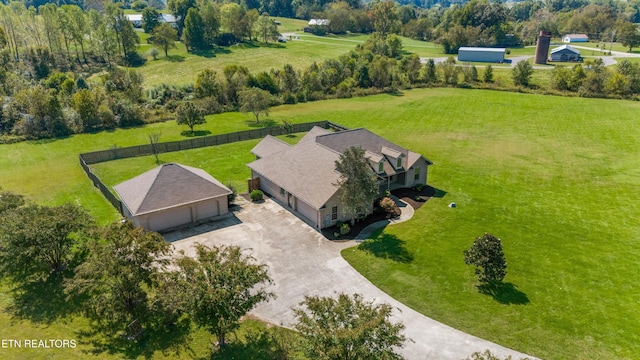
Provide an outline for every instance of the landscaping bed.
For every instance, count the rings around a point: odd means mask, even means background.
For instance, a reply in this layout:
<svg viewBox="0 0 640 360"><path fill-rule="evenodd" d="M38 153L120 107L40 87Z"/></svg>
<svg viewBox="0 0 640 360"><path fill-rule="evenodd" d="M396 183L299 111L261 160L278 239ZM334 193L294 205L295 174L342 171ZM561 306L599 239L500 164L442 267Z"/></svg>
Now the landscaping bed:
<svg viewBox="0 0 640 360"><path fill-rule="evenodd" d="M403 188L392 190L391 193L417 210L419 208L431 197L438 196L439 190L434 188L430 186L425 186L419 191L415 188Z"/></svg>

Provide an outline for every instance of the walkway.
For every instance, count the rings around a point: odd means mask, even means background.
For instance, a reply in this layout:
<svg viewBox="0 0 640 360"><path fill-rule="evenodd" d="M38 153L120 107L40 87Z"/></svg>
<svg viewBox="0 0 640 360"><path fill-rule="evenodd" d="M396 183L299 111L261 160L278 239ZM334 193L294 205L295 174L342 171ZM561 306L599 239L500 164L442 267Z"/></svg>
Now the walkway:
<svg viewBox="0 0 640 360"><path fill-rule="evenodd" d="M194 256L193 244L197 242L210 246L223 244L240 246L249 255L268 266L269 274L274 282L270 288L278 297L274 300L258 305L250 314L271 323L291 327L295 321L292 308L297 307L306 295L333 296L337 293L361 293L365 299L380 303L388 303L396 309L391 320L395 322L402 322L405 326L404 334L410 339L399 352L408 360L417 359L462 360L474 352L488 349L502 357L510 355L517 359L525 355L459 331L429 318L400 303L376 287L348 264L339 253L344 249L353 246L357 242L330 242L318 232L268 198L262 204L244 203L229 221L236 221L229 226L221 225L219 229L207 232L197 228L166 236L167 240L180 239L172 243L176 251L183 250L189 255ZM409 218L413 209L405 208L405 214L393 222L404 221ZM379 222L364 230L371 231L378 226L383 226L385 222Z"/></svg>

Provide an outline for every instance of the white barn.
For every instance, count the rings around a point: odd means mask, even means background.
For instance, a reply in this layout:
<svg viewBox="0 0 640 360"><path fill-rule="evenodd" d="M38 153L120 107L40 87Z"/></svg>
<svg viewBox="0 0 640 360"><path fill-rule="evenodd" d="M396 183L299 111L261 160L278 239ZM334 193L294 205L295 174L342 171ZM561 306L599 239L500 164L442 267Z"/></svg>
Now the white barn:
<svg viewBox="0 0 640 360"><path fill-rule="evenodd" d="M233 192L203 170L174 163L169 163L162 165L115 186L114 189L121 200L123 214L136 225L150 231L164 231L185 225L208 221L228 214L228 195Z"/></svg>
<svg viewBox="0 0 640 360"><path fill-rule="evenodd" d="M458 61L481 62L504 62L505 49L503 48L470 47L461 47L458 52Z"/></svg>
<svg viewBox="0 0 640 360"><path fill-rule="evenodd" d="M567 34L563 36L562 41L565 43L588 42L590 40L586 34Z"/></svg>

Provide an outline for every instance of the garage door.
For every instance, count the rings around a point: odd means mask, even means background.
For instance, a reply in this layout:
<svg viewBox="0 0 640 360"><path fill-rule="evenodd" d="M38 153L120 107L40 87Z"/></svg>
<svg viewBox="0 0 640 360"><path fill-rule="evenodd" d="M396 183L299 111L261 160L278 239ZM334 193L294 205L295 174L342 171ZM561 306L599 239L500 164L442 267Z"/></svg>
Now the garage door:
<svg viewBox="0 0 640 360"><path fill-rule="evenodd" d="M190 208L186 207L182 207L173 209L152 214L149 215L149 230L154 231L158 231L183 225L191 223L191 212Z"/></svg>
<svg viewBox="0 0 640 360"><path fill-rule="evenodd" d="M309 220L310 220L312 224L316 225L317 221L317 211L310 206L303 202L299 200L297 200L297 211Z"/></svg>
<svg viewBox="0 0 640 360"><path fill-rule="evenodd" d="M274 184L270 181L261 176L260 177L260 187L263 191L264 192L269 194L273 196L278 195L280 190L280 187Z"/></svg>
<svg viewBox="0 0 640 360"><path fill-rule="evenodd" d="M197 220L205 219L219 215L219 211L218 202L215 200L208 200L208 201L197 204L196 208Z"/></svg>

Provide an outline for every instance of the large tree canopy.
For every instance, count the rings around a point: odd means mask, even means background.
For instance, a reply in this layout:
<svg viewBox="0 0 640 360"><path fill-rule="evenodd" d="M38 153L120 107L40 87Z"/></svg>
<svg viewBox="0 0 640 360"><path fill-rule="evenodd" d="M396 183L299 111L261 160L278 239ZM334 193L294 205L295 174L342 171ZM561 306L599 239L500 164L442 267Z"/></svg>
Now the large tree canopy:
<svg viewBox="0 0 640 360"><path fill-rule="evenodd" d="M367 213L373 205L373 202L379 195L377 178L370 166L368 161L365 157L365 150L359 147L350 147L341 154L339 158L335 163L336 169L341 175L336 185L341 193L341 198L345 212L352 218L352 225L355 221L356 216Z"/></svg>

